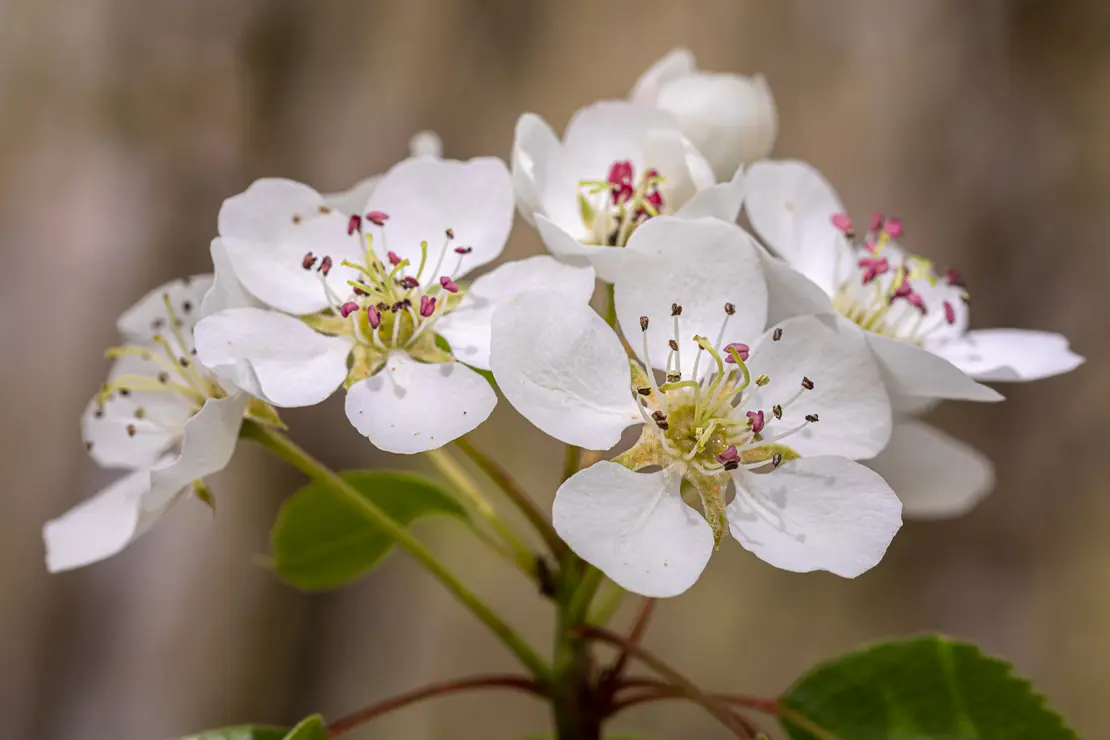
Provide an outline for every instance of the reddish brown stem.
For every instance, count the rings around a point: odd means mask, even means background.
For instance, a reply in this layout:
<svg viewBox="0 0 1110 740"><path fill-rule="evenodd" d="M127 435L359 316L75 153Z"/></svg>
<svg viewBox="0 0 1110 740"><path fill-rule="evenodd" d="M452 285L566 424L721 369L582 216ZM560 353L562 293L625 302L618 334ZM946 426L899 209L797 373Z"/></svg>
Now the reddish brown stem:
<svg viewBox="0 0 1110 740"><path fill-rule="evenodd" d="M652 653L636 645L630 643L619 635L600 627L588 626L579 631L583 637L604 642L624 650L631 657L640 661L666 679L670 685L680 689L685 697L702 707L716 718L736 736L745 740L753 740L755 736L754 730L748 722L725 704L706 695L695 684Z"/></svg>
<svg viewBox="0 0 1110 740"><path fill-rule="evenodd" d="M481 688L511 688L543 697L548 694L541 684L527 677L511 675L482 675L457 680L438 683L384 700L340 719L329 725L327 729L329 739L337 737L382 715L425 699Z"/></svg>
<svg viewBox="0 0 1110 740"><path fill-rule="evenodd" d="M631 697L615 701L613 705L614 712L634 705L648 701L684 696L675 686L655 679L639 678L629 678L621 683L618 690L642 688L647 691ZM774 716L784 715L784 709L778 700L738 694L715 694L708 695L716 700L741 706Z"/></svg>
<svg viewBox="0 0 1110 740"><path fill-rule="evenodd" d="M630 697L614 702L611 706L612 715L640 704L669 699L688 699L687 693L680 687L660 683L658 688L649 689ZM753 737L758 737L762 731L755 723L740 715L736 715L738 720L744 725L746 731ZM727 696L710 694L709 698L718 701L728 703L731 698Z"/></svg>
<svg viewBox="0 0 1110 740"><path fill-rule="evenodd" d="M651 598L645 598L641 604L625 642L630 645L638 645L646 629L656 602ZM629 656L627 649L622 646L617 658L609 672L614 682L618 681L626 666Z"/></svg>

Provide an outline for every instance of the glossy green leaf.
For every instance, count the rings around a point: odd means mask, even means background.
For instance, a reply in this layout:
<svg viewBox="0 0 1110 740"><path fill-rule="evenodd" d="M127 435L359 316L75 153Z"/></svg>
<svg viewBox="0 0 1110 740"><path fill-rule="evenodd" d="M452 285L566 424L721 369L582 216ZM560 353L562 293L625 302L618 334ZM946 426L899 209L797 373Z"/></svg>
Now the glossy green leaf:
<svg viewBox="0 0 1110 740"><path fill-rule="evenodd" d="M386 556L395 543L334 490L314 481L294 493L282 506L271 534L272 566L279 576L302 590L324 590L342 586L366 574ZM432 479L414 473L390 471L348 471L341 474L353 487L400 523L407 525L420 518L432 515L447 515L464 519L468 514L448 491Z"/></svg>
<svg viewBox="0 0 1110 740"><path fill-rule="evenodd" d="M300 723L285 736L283 740L327 740L328 734L323 718L317 714L307 718Z"/></svg>
<svg viewBox="0 0 1110 740"><path fill-rule="evenodd" d="M282 728L271 726L247 725L238 726L206 731L185 737L179 740L285 740L288 732L287 728Z"/></svg>
<svg viewBox="0 0 1110 740"><path fill-rule="evenodd" d="M976 646L935 636L922 636L876 645L820 664L798 681L781 700L790 713L782 721L792 740L1078 740L1078 736L1066 726L1060 716L1047 708L1043 697L1034 692L1028 681L1013 675L1010 663L982 654Z"/></svg>

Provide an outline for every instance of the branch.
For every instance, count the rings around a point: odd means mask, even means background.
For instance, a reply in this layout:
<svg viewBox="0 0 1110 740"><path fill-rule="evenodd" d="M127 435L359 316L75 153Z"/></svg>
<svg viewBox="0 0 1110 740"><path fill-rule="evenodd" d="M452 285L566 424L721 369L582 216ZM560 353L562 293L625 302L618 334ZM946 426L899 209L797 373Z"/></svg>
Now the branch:
<svg viewBox="0 0 1110 740"><path fill-rule="evenodd" d="M626 641L628 645L638 645L652 614L656 601L651 598L645 598L638 611ZM628 661L629 653L626 646L622 646L620 652L609 673L615 681L619 679Z"/></svg>
<svg viewBox="0 0 1110 740"><path fill-rule="evenodd" d="M622 649L665 678L678 689L682 691L682 695L699 705L715 717L735 735L743 740L754 740L755 731L748 722L722 703L706 695L695 684L652 653L636 645L630 643L620 636L604 628L588 626L579 630L584 637L604 642Z"/></svg>
<svg viewBox="0 0 1110 740"><path fill-rule="evenodd" d="M524 676L504 675L483 675L473 677L438 683L384 700L340 719L328 726L327 730L329 738L335 738L382 715L425 699L481 688L507 688L516 689L542 697L547 696L546 690L537 682Z"/></svg>
<svg viewBox="0 0 1110 740"><path fill-rule="evenodd" d="M614 703L615 709L622 709L657 698L664 699L674 696L682 697L682 693L676 693L677 687L659 680L643 678L630 678L621 682L617 690L643 688L650 691ZM723 694L716 693L708 695L718 701L741 706L774 716L786 716L788 712L777 699L770 699L738 694Z"/></svg>

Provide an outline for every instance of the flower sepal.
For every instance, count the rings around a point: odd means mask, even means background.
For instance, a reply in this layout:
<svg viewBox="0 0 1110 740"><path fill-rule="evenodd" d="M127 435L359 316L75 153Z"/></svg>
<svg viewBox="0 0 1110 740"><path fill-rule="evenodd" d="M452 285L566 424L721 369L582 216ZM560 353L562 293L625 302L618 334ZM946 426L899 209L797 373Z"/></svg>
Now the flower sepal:
<svg viewBox="0 0 1110 740"><path fill-rule="evenodd" d="M246 418L263 426L283 431L288 429L287 425L282 421L275 407L268 403L258 398L251 397L247 402Z"/></svg>
<svg viewBox="0 0 1110 740"><path fill-rule="evenodd" d="M714 541L714 552L718 549L722 538L728 530L726 491L730 478L727 474L704 474L689 466L684 472L682 490L684 500L695 492L701 505L701 512L712 530Z"/></svg>

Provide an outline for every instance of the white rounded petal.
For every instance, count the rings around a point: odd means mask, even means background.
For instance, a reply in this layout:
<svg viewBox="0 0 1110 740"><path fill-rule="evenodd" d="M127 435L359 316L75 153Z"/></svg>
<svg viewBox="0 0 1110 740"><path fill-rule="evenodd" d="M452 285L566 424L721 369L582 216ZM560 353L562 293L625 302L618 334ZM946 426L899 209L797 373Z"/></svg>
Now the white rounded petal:
<svg viewBox="0 0 1110 740"><path fill-rule="evenodd" d="M569 264L581 266L586 265L592 266L596 273L597 278L610 283L614 282L626 250L617 247L582 244L560 226L542 214L534 213L534 220L536 227L549 251L559 259Z"/></svg>
<svg viewBox="0 0 1110 740"><path fill-rule="evenodd" d="M754 242L742 228L714 219L689 220L670 217L658 217L650 220L635 231L630 239L615 282L616 312L624 335L643 361L640 318L646 316L650 322L647 334L651 364L658 369L666 369L669 340L678 338L682 372L691 373L698 346L691 337L700 335L715 343L726 316L725 303L732 303L736 311L728 322L723 341L751 343L764 330L767 313L767 288ZM677 338L671 313L672 303L682 307ZM698 372L708 371L713 363L702 361Z"/></svg>
<svg viewBox="0 0 1110 740"><path fill-rule="evenodd" d="M704 157L682 133L676 130L658 130L648 132L644 139L644 167L656 169L664 179L657 187L663 199L664 210L669 212L678 209L693 198L699 191L715 184L716 179L709 163Z"/></svg>
<svg viewBox="0 0 1110 740"><path fill-rule="evenodd" d="M122 477L95 495L59 517L46 523L43 529L47 570L54 573L85 566L119 553L131 542L148 529L160 513L148 510L143 505L143 499L150 491L150 470L143 469Z"/></svg>
<svg viewBox="0 0 1110 740"><path fill-rule="evenodd" d="M896 423L890 443L878 456L865 463L887 481L901 500L905 517L912 519L934 519L959 516L970 512L995 486L994 468L989 459L979 451L931 426L917 420L903 420Z"/></svg>
<svg viewBox="0 0 1110 740"><path fill-rule="evenodd" d="M518 120L516 125L511 160L512 176L518 211L528 223L534 223L533 213L542 210L541 191L547 180L549 168L554 160L561 156L561 145L554 131L539 115L525 112Z"/></svg>
<svg viewBox="0 0 1110 740"><path fill-rule="evenodd" d="M745 177L743 168L737 168L730 180L709 186L698 191L673 214L678 217L692 219L705 217L718 219L731 223L736 223L742 205L745 187Z"/></svg>
<svg viewBox="0 0 1110 740"><path fill-rule="evenodd" d="M347 190L324 195L322 200L325 204L347 216L357 214L364 215L363 208L375 191L383 176L378 174L363 179Z"/></svg>
<svg viewBox="0 0 1110 740"><path fill-rule="evenodd" d="M436 323L436 332L447 340L456 359L474 367L489 370L491 324L494 311L501 305L517 296L539 290L547 290L560 295L565 302L587 304L593 293L595 282L594 271L589 267L578 267L561 263L552 257L541 255L504 264L474 281L458 307Z"/></svg>
<svg viewBox="0 0 1110 740"><path fill-rule="evenodd" d="M826 571L852 579L878 564L901 524L901 504L889 485L875 472L862 465L840 457L815 457L791 460L768 472L754 473L741 469L732 473L737 494L726 510L730 531L743 547L775 567L794 572Z"/></svg>
<svg viewBox="0 0 1110 740"><path fill-rule="evenodd" d="M473 250L462 259L460 270L450 276L457 279L468 272L497 258L503 249L512 225L514 202L512 177L502 160L485 156L464 162L429 158L409 159L397 165L386 174L367 204L366 211L382 211L390 217L382 229L384 240L380 247L375 233L375 246L381 255L386 248L418 265L421 257L421 241L428 242L428 260L434 265L445 244L445 234L449 228L455 234L448 248L469 247ZM459 258L450 252L443 263L453 269Z"/></svg>
<svg viewBox="0 0 1110 740"><path fill-rule="evenodd" d="M560 537L581 557L602 571L622 588L645 596L659 598L675 596L689 589L696 581L710 559L714 546L711 528L697 511L686 504L680 495L681 475L673 468L653 473L637 473L613 462L600 462L575 474L558 488L553 507L553 524Z"/></svg>
<svg viewBox="0 0 1110 740"><path fill-rule="evenodd" d="M348 218L334 211L290 225L279 235L267 240L253 240L226 236L222 237L224 248L237 278L248 291L265 304L282 311L294 314L309 314L328 308L330 304L323 283L324 279L335 294L341 297L351 294L347 280L357 277L357 273L341 264L345 260L362 263L363 255L358 232L348 235ZM325 257L332 257L332 266L326 278L318 271ZM315 267L305 270L303 264L308 252L316 258Z"/></svg>
<svg viewBox="0 0 1110 740"><path fill-rule="evenodd" d="M971 330L961 339L927 345L928 349L942 356L971 377L984 381L1034 381L1070 372L1084 363L1084 358L1070 350L1067 338L1060 334L1016 329Z"/></svg>
<svg viewBox="0 0 1110 740"><path fill-rule="evenodd" d="M780 259L772 255L759 244L757 248L764 275L768 285L769 298L768 305L768 324L775 324L791 317L813 314L834 314L835 310L827 293L818 285Z"/></svg>
<svg viewBox="0 0 1110 740"><path fill-rule="evenodd" d="M678 130L677 122L673 115L658 108L621 101L602 101L579 109L569 121L563 140L564 153L573 164L580 178L605 179L611 166L615 161L630 160L638 174L644 165L644 147L646 138L650 132L660 130Z"/></svg>
<svg viewBox="0 0 1110 740"><path fill-rule="evenodd" d="M768 422L763 437L774 436L803 424L807 415L816 414L819 420L781 441L803 455L839 455L852 459L864 459L878 454L890 439L892 424L891 404L878 369L861 332L851 325L832 316L802 316L784 321L768 332L752 347L748 365L753 378L765 373L771 379L767 386L751 390L751 400L743 405L743 410L761 408ZM776 419L771 413L774 404L782 405L782 419ZM813 382L812 391L802 388L803 377ZM776 342L773 338L776 329L782 329L781 339Z"/></svg>
<svg viewBox="0 0 1110 740"><path fill-rule="evenodd" d="M630 94L630 101L644 105L656 105L660 90L664 84L685 77L694 73L696 69L696 62L693 54L690 50L683 48L676 48L669 52L650 67L638 78Z"/></svg>
<svg viewBox="0 0 1110 740"><path fill-rule="evenodd" d="M167 298L179 329L188 345L190 331L200 317L200 309L206 293L213 286L213 276L209 273L171 281L153 289L121 315L117 322L117 329L125 341L143 344L150 342L155 335L162 335L170 339L174 337L172 319L166 305Z"/></svg>
<svg viewBox="0 0 1110 740"><path fill-rule="evenodd" d="M795 161L760 161L748 168L744 207L756 232L775 253L831 294L836 288L837 269L852 263L853 257L841 234L831 223L832 215L845 211L835 192L819 172L807 164Z"/></svg>
<svg viewBox="0 0 1110 740"><path fill-rule="evenodd" d="M275 312L254 308L243 308L224 311L203 319L195 329L198 358L203 365L248 393L280 407L312 406L329 397L347 376L347 359L353 345L348 338L327 336L314 331L298 319Z"/></svg>
<svg viewBox="0 0 1110 740"><path fill-rule="evenodd" d="M501 307L494 313L490 364L499 387L506 398L522 415L544 432L564 442L588 449L606 450L618 443L624 429L643 420L632 397L629 361L617 335L585 302L568 300L563 294L547 291L524 293Z"/></svg>
<svg viewBox="0 0 1110 740"><path fill-rule="evenodd" d="M441 137L434 131L425 130L415 134L410 138L409 145L410 153L412 157L424 157L441 158L443 151L443 145Z"/></svg>
<svg viewBox="0 0 1110 740"><path fill-rule="evenodd" d="M203 406L184 426L180 453L177 458L152 470L150 474L151 490L144 496L142 507L144 514L163 511L171 504L181 490L196 480L221 471L230 461L235 449L249 397L244 393L236 393L228 397L207 400Z"/></svg>
<svg viewBox="0 0 1110 740"><path fill-rule="evenodd" d="M234 273L234 269L221 238L217 237L211 242L210 251L214 269L214 276L211 286L204 295L200 310L200 317L211 315L224 309L257 306L259 302L245 290Z"/></svg>
<svg viewBox="0 0 1110 740"><path fill-rule="evenodd" d="M224 201L218 215L218 227L220 236L237 238L252 241L272 241L280 239L289 229L295 219L306 222L318 216L323 199L313 188L295 181L279 178L266 178L255 181L243 192Z"/></svg>
<svg viewBox="0 0 1110 740"><path fill-rule="evenodd" d="M892 395L912 397L993 402L1002 400L1003 396L994 390L977 382L950 361L939 355L904 341L892 339L865 331L866 338L883 372L883 379Z"/></svg>
<svg viewBox="0 0 1110 740"><path fill-rule="evenodd" d="M384 368L372 377L355 384L348 390L345 403L347 417L355 428L381 450L401 454L412 454L439 448L476 428L489 416L496 404L496 395L485 378L461 363L424 364L411 359L405 352L391 352Z"/></svg>
<svg viewBox="0 0 1110 740"><path fill-rule="evenodd" d="M739 166L764 158L770 154L777 134L777 115L774 101L766 81L761 75L751 78L730 74L714 74L698 73L671 80L660 87L656 105L674 113L678 119L681 130L705 156L711 164L718 179L728 178Z"/></svg>

